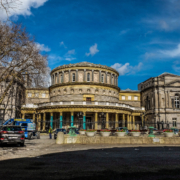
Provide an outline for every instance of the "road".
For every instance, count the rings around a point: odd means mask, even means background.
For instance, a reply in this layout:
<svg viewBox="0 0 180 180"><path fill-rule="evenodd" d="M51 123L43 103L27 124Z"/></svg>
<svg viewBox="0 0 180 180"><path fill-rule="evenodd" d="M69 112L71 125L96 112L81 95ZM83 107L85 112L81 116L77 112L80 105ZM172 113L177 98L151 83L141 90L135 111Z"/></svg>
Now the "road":
<svg viewBox="0 0 180 180"><path fill-rule="evenodd" d="M102 180L132 179L144 180L169 179L180 179L180 147L167 147L161 146L157 147L153 146L149 147L130 146L108 145L56 145L54 139L50 140L46 135L41 137L41 139L26 140L26 146L24 147L10 146L10 145L0 148L1 155L0 158L0 179L11 179L15 180L26 179L26 180L33 179L66 179L81 180L79 179L88 180Z"/></svg>

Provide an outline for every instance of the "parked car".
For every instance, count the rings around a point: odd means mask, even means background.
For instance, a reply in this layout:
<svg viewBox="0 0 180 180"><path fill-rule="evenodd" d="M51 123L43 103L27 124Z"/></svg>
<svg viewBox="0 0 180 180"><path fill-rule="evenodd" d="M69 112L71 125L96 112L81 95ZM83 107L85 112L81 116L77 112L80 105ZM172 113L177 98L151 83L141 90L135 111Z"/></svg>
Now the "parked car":
<svg viewBox="0 0 180 180"><path fill-rule="evenodd" d="M54 133L54 139L58 138L57 137L58 132L64 132L62 133L67 134L66 129L60 128L59 128L55 130Z"/></svg>
<svg viewBox="0 0 180 180"><path fill-rule="evenodd" d="M124 127L117 127L116 130L120 130L124 129ZM129 132L127 128L126 129L126 134L130 133Z"/></svg>
<svg viewBox="0 0 180 180"><path fill-rule="evenodd" d="M23 130L22 132L21 126L9 125L3 125L2 127L1 125L0 132L0 144L20 144L20 146L24 146L25 139L24 132Z"/></svg>

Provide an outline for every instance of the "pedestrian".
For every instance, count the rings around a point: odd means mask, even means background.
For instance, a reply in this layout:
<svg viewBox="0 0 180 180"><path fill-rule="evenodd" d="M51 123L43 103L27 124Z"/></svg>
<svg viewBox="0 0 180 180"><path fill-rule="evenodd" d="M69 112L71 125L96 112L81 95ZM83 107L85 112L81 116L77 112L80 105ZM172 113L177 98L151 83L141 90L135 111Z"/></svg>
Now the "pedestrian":
<svg viewBox="0 0 180 180"><path fill-rule="evenodd" d="M52 130L53 132L52 127L50 127L49 132L49 138L52 139Z"/></svg>

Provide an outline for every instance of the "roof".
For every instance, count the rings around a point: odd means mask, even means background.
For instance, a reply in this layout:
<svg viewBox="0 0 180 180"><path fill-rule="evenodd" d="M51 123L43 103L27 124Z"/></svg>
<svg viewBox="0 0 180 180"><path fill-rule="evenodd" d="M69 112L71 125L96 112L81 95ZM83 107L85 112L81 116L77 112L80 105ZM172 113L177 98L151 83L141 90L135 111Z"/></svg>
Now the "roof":
<svg viewBox="0 0 180 180"><path fill-rule="evenodd" d="M137 90L132 90L128 88L124 90L119 91L121 92L119 93L124 92L135 92L136 93L141 91Z"/></svg>
<svg viewBox="0 0 180 180"><path fill-rule="evenodd" d="M96 67L101 68L108 69L112 71L113 71L119 75L118 70L117 72L114 68L104 65L91 63L89 62L80 62L78 63L70 64L59 66L55 68L51 71L51 73L59 69L62 69L74 67Z"/></svg>

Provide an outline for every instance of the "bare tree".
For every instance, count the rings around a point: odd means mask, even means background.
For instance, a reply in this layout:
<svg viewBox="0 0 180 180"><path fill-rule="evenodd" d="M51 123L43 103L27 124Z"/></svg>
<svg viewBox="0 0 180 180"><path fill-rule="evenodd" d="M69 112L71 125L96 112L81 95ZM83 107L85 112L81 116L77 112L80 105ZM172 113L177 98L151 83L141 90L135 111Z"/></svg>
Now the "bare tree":
<svg viewBox="0 0 180 180"><path fill-rule="evenodd" d="M25 29L22 28L21 25L12 24L12 26L9 26L5 24L1 23L0 24L0 63L1 67L0 72L0 83L5 81L8 82L8 85L0 96L0 104L2 103L7 93L12 85L14 81L18 81L22 83L26 83L31 82L31 84L35 86L37 77L39 82L39 84L44 84L44 80L48 80L45 78L39 78L38 77L42 76L47 76L48 66L47 60L47 56L45 55L40 54L40 50L37 46L33 39L26 33Z"/></svg>
<svg viewBox="0 0 180 180"><path fill-rule="evenodd" d="M22 3L21 0L0 0L0 10L4 11L3 10L6 12L7 17L9 17L10 13L10 11L15 11L18 7Z"/></svg>

